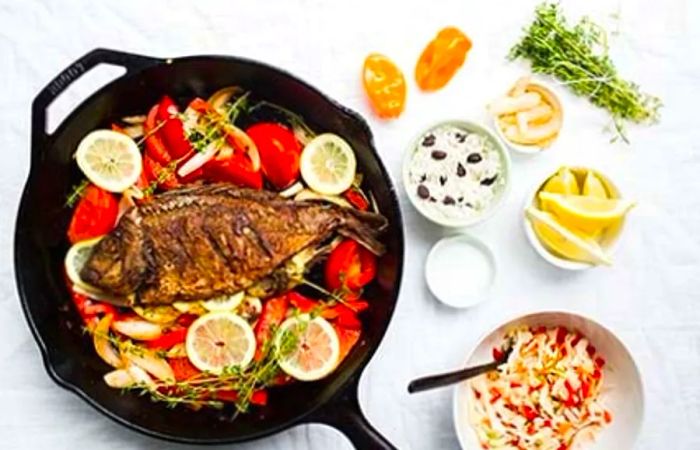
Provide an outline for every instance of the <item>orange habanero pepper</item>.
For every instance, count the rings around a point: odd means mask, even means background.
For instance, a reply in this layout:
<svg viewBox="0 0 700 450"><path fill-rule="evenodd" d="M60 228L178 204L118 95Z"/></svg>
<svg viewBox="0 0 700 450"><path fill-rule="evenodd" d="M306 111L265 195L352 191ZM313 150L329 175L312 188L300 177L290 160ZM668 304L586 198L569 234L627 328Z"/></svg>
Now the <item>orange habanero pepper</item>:
<svg viewBox="0 0 700 450"><path fill-rule="evenodd" d="M440 31L434 39L429 43L420 56L415 69L415 78L418 85L423 91L435 91L445 86L463 64L472 45L471 41L465 34L455 27L446 27Z"/></svg>
<svg viewBox="0 0 700 450"><path fill-rule="evenodd" d="M406 97L406 85L404 76L400 69L388 58L380 54L374 53L367 56L364 63L363 70L363 85L372 106L378 116L382 118L394 118L399 116L402 112L404 108Z"/></svg>

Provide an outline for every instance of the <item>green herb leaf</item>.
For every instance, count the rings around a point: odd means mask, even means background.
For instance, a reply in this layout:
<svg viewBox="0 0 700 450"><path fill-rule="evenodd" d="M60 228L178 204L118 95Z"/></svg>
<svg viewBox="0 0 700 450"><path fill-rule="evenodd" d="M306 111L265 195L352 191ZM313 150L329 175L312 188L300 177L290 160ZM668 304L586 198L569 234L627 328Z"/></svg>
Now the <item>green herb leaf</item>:
<svg viewBox="0 0 700 450"><path fill-rule="evenodd" d="M659 109L662 105L661 100L654 96L641 92L638 85L619 76L617 70L608 54L607 32L586 17L572 27L564 18L558 5L544 2L536 8L534 21L526 30L522 40L511 49L508 58L512 60L522 58L530 60L533 72L554 76L576 94L589 99L593 104L607 110L612 118L614 131L619 139L629 143L624 131L625 122L645 124L656 123L659 119Z"/></svg>

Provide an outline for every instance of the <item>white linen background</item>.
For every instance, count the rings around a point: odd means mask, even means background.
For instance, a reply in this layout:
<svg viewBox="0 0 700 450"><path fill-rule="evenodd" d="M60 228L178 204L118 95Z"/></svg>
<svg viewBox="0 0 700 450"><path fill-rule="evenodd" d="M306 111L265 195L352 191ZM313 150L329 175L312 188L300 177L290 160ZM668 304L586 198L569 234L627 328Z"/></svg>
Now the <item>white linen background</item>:
<svg viewBox="0 0 700 450"><path fill-rule="evenodd" d="M537 158L514 157L513 189L505 207L487 223L468 231L490 245L500 264L493 298L475 309L463 311L442 307L427 291L423 278L424 259L431 244L447 233L417 216L402 192L406 237L405 275L398 308L383 343L362 377L360 394L363 410L377 428L401 449L458 449L452 426L450 389L409 396L405 386L412 377L459 367L467 350L486 329L517 312L551 308L583 311L609 326L628 344L641 367L646 389L647 415L637 449L700 449L700 307L700 143L697 113L700 94L700 2L644 0L564 2L564 9L573 17L585 12L620 33L612 41L614 59L622 73L665 101L659 126L630 129L631 145L611 145L602 130L608 120L603 112L568 94L562 95L566 110L565 128L554 148ZM63 68L93 48L101 46L157 56L201 54L231 54L257 59L289 70L369 119L383 160L400 189L400 166L407 143L418 131L437 120L451 118L484 119L484 103L502 92L525 68L503 59L524 25L531 21L536 1L320 1L78 1L0 0L0 108L2 163L0 189L0 448L185 449L139 435L110 422L69 392L57 387L44 372L40 357L21 312L14 283L12 244L18 199L28 170L30 102L40 89ZM593 165L611 173L627 195L639 200L613 267L572 274L551 267L531 250L523 234L521 208L527 189L563 163ZM458 25L475 43L464 66L444 90L428 95L419 93L412 78L414 64L424 45L445 25ZM359 74L364 56L373 50L387 54L403 68L409 81L408 105L401 119L386 123L372 117L361 89ZM324 426L301 426L236 449L348 449L352 446L340 433ZM89 74L88 80L62 97L57 114L62 115L102 83Z"/></svg>

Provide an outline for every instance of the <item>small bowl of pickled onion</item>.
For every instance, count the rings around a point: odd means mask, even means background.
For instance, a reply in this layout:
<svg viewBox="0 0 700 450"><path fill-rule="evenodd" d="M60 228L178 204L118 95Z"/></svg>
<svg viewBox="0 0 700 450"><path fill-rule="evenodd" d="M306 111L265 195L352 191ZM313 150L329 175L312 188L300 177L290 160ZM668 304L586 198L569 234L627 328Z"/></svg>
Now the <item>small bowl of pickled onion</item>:
<svg viewBox="0 0 700 450"><path fill-rule="evenodd" d="M549 86L525 76L516 81L513 87L503 96L496 99L489 104L487 108L493 119L495 130L499 137L515 152L526 154L538 154L552 145L558 137L563 125L563 108L558 96Z"/></svg>

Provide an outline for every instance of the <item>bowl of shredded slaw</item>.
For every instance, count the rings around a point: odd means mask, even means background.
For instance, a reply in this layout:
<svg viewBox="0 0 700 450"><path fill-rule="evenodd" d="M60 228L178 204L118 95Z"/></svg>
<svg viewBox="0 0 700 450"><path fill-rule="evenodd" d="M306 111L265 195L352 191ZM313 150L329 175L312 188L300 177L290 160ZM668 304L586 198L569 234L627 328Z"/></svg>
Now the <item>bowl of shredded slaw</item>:
<svg viewBox="0 0 700 450"><path fill-rule="evenodd" d="M512 346L513 350L507 361L494 371L460 383L454 391L454 422L462 449L507 450L567 450L574 449L609 450L632 449L641 427L644 407L644 397L640 373L629 351L611 331L592 319L570 312L553 311L528 314L511 320L493 330L480 340L467 361L467 367L498 359L507 347Z"/></svg>

